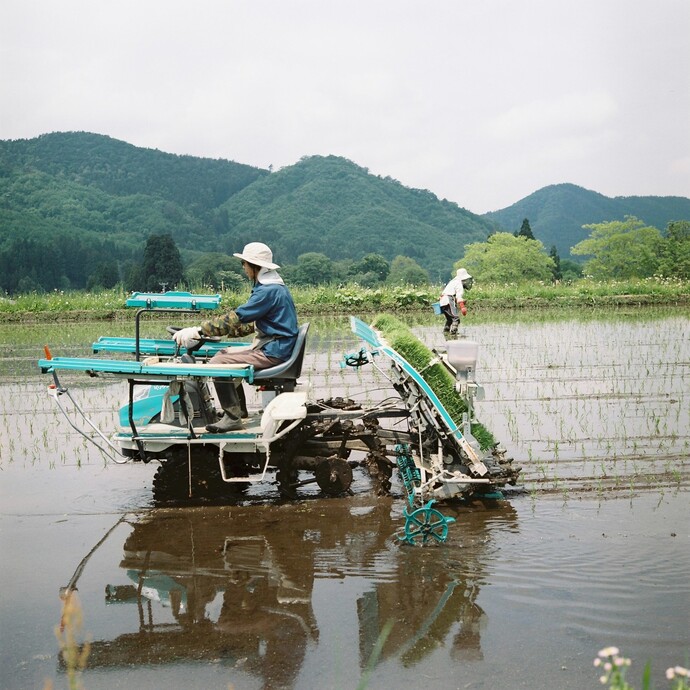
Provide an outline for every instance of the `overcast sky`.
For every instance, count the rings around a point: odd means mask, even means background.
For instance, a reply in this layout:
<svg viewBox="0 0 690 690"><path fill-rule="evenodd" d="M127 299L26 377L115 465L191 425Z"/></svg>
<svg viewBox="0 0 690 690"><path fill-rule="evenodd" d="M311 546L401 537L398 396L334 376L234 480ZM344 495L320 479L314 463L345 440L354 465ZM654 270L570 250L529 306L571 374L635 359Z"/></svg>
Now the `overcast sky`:
<svg viewBox="0 0 690 690"><path fill-rule="evenodd" d="M225 159L276 170L309 155L338 155L407 186L427 189L476 213L504 208L546 185L569 181L609 196L690 194L690 0L194 0L2 0L0 7L0 139L30 138L51 131L90 131L167 152Z"/></svg>

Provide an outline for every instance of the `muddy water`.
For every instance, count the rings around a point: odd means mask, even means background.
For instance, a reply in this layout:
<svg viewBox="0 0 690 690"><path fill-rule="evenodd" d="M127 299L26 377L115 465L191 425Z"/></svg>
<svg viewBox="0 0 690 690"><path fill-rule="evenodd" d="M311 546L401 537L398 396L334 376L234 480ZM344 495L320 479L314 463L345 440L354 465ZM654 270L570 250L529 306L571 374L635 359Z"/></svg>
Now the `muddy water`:
<svg viewBox="0 0 690 690"><path fill-rule="evenodd" d="M76 585L92 650L83 679L85 688L355 688L367 673L371 689L421 683L434 688L548 687L581 688L599 685L592 661L598 649L615 643L634 662L628 678L639 688L643 664L651 659L656 687L665 687L664 668L686 662L690 653L690 511L688 507L690 368L687 316L674 314L658 319L614 319L574 322L467 325L466 334L482 343L477 377L487 390L477 412L524 468L524 487L500 501L443 508L457 519L446 544L438 548L403 548L396 542L404 506L396 484L391 499L373 499L365 477L357 473L352 497L324 500L312 489L294 503L278 502L271 486L252 491L240 505L156 510L150 501L153 466L109 464L61 421L33 364L44 338L56 343L55 353L82 355L103 326L0 330L0 490L2 494L1 688L40 688L47 677L59 688L67 685L53 630L60 618L60 587ZM308 366L314 392L380 400L390 394L383 371L339 369L340 354L358 349L343 320L315 323ZM76 374L68 383L98 425L111 426L125 385L83 380ZM418 320L414 330L430 345L440 344L437 324Z"/></svg>

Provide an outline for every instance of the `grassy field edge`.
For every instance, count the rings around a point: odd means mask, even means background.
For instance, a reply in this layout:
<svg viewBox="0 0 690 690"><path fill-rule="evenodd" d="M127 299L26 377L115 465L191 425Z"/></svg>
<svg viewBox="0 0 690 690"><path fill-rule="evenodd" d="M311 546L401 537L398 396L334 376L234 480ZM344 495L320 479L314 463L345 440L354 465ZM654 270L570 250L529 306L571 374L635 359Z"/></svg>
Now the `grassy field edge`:
<svg viewBox="0 0 690 690"><path fill-rule="evenodd" d="M494 285L476 286L466 296L470 313L483 314L520 311L528 311L640 307L657 305L662 306L682 307L690 305L690 281L647 279L646 280L597 282L584 280L562 285L529 284L521 285ZM440 293L440 286L387 286L379 288L362 288L356 285L337 286L295 287L292 291L299 313L304 316L323 315L372 314L383 311L402 313L430 309ZM0 323L97 320L110 321L131 319L134 310L124 307L127 294L120 289L94 293L74 292L31 293L10 298L0 298ZM247 291L221 293L223 305L230 308L246 301ZM210 290L194 290L206 294Z"/></svg>

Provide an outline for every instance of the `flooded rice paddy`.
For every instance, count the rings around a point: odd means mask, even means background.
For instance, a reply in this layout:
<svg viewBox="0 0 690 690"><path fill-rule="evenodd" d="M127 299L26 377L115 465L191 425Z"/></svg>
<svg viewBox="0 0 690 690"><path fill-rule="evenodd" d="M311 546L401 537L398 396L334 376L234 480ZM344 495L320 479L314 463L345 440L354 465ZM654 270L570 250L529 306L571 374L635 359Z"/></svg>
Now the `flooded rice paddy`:
<svg viewBox="0 0 690 690"><path fill-rule="evenodd" d="M523 468L522 483L502 500L445 506L443 512L456 518L447 543L437 548L406 548L397 543L404 505L397 482L390 498L374 498L365 476L357 471L352 496L324 500L313 485L295 502L278 501L273 486L256 487L238 505L156 509L151 500L152 465L108 463L64 422L46 392L47 379L34 365L47 341L58 355L86 356L98 335L131 335L131 324L0 326L0 468L2 564L0 604L1 688L68 687L54 631L60 620L60 588L75 584L83 611L83 636L92 642L83 682L84 688L381 688L422 684L430 688L583 688L600 686L592 661L601 647L615 645L634 662L627 678L639 689L644 663L651 661L655 687L666 687L665 668L690 662L690 323L687 314L671 311L664 314L615 315L585 320L466 324L465 335L481 343L477 378L486 390L477 414ZM360 349L344 319L313 319L304 378L316 398L343 395L364 401L381 400L392 394L383 370L340 368L342 354ZM126 386L76 374L63 379L100 427L112 430ZM420 317L411 321L416 334L432 348L443 344L438 321Z"/></svg>

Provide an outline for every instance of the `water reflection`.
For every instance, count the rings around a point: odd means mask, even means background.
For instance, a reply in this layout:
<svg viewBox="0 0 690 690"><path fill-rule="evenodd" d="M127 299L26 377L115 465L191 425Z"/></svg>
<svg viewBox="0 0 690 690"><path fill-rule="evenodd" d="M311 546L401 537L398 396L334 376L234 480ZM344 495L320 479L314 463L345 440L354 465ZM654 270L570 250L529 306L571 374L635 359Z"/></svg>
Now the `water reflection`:
<svg viewBox="0 0 690 690"><path fill-rule="evenodd" d="M690 542L688 514L690 362L687 313L660 320L649 311L618 326L596 321L526 324L522 312L514 325L467 322L468 335L482 344L478 375L488 394L479 415L525 469L525 486L537 488L528 496L510 498L520 521L508 505L458 510L448 543L440 549L401 549L391 536L400 525L401 500L371 506L360 493L344 502L311 499L297 504L130 514L87 563L78 584L88 636L97 642L83 683L86 688L234 687L355 687L384 624L394 623L368 688L388 688L422 680L426 687L555 687L576 690L596 684L591 661L598 649L616 643L633 661L634 679L650 659L654 686L665 688L664 669L687 659L690 591ZM24 351L18 351L16 323L0 336L11 348L0 353L0 445L3 567L0 612L4 625L0 687L11 689L43 687L45 676L64 687L64 677L55 677L57 589L121 511L143 511L150 503L151 465L104 466L102 458L61 425L35 363L44 341L58 345L57 330L65 338L55 354L85 356L103 324L82 337L80 326L30 326ZM317 332L308 362L314 393L364 398L388 395L389 386L365 369L354 373L336 367L341 354L358 348L343 319ZM225 565L225 539L246 536L256 554L262 544L266 568L238 566L245 579L232 594L242 605L219 626L225 595L234 585ZM74 387L88 383L83 403L104 430L115 427L114 412L124 396L119 384L104 384L74 375ZM266 593L279 577L300 583L294 572L304 574L305 603L272 600L256 583L256 572ZM430 319L415 330L433 346L439 337L438 321ZM274 622L249 633L232 632L270 613ZM164 580L146 589L138 583L156 570ZM268 640L273 639L276 659L266 659ZM308 629L288 614L301 610ZM654 488L639 495L633 483ZM591 491L574 492L578 480ZM279 647L276 632L287 631Z"/></svg>
<svg viewBox="0 0 690 690"><path fill-rule="evenodd" d="M454 512L463 527L456 540L436 549L400 546L394 533L402 526L399 501L348 500L308 501L298 504L153 511L132 520L119 565L105 586L105 618L117 611L118 626L104 624L104 628L122 627L122 607L131 609L125 629L92 642L88 668L212 661L240 669L268 687L293 687L308 654L316 658L319 665L331 663L335 654L329 643L319 644L321 624L332 627L332 620L358 621L359 631L349 630L346 636L358 638L359 674L365 669L383 630L390 628L378 661L390 659L409 668L443 645L454 662L482 659L481 636L487 614L475 603L483 581L483 565L494 528L516 529L516 513L505 503L483 510L466 507ZM313 603L315 589L328 582L351 583L329 600L326 614L317 612Z"/></svg>

